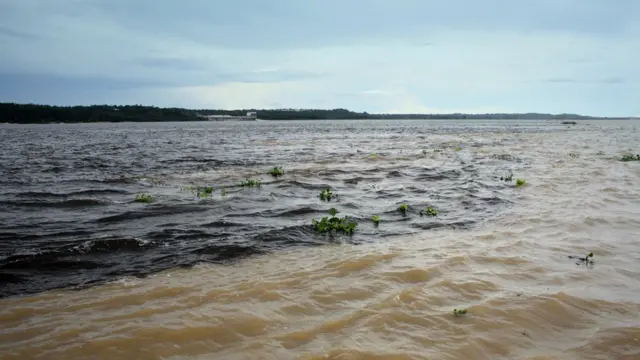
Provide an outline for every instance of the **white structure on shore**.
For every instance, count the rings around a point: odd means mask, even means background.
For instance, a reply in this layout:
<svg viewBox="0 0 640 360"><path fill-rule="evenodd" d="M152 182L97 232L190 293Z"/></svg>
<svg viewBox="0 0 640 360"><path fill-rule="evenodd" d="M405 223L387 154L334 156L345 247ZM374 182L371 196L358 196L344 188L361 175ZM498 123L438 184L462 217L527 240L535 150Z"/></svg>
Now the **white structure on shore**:
<svg viewBox="0 0 640 360"><path fill-rule="evenodd" d="M197 115L200 117L206 118L207 120L212 121L256 121L257 119L257 112L246 112L248 113L244 116L221 115Z"/></svg>

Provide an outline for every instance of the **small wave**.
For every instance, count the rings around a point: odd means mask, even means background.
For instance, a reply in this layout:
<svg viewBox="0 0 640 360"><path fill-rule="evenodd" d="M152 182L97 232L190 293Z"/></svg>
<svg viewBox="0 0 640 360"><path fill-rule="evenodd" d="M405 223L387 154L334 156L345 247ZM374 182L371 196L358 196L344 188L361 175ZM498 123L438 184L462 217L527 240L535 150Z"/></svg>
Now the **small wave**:
<svg viewBox="0 0 640 360"><path fill-rule="evenodd" d="M110 195L114 195L129 194L129 192L124 190L116 189L86 189L88 190L75 191L63 193L41 192L36 192L30 191L13 194L15 197L24 198L36 198L40 199L45 198L63 198L76 197L87 196Z"/></svg>
<svg viewBox="0 0 640 360"><path fill-rule="evenodd" d="M431 230L443 228L458 229L467 229L474 226L477 222L469 220L467 221L445 222L426 222L412 223L411 227L423 230Z"/></svg>
<svg viewBox="0 0 640 360"><path fill-rule="evenodd" d="M412 268L404 271L388 272L384 273L384 277L400 283L423 283L428 281L441 273L435 268L428 268L424 269L420 268Z"/></svg>
<svg viewBox="0 0 640 360"><path fill-rule="evenodd" d="M278 182L277 187L280 188L291 188L289 187L301 188L307 190L319 191L331 187L329 184L315 184L304 182L297 180L285 180Z"/></svg>
<svg viewBox="0 0 640 360"><path fill-rule="evenodd" d="M178 205L161 205L159 206L150 206L144 210L136 211L128 211L121 214L104 217L93 221L100 223L112 223L126 221L130 221L150 217L156 217L165 216L183 213L190 213L205 212L211 209L202 206L184 205L176 206Z"/></svg>
<svg viewBox="0 0 640 360"><path fill-rule="evenodd" d="M27 207L50 208L79 208L93 206L98 206L107 205L111 203L103 200L93 199L69 199L67 200L59 201L55 202L39 201L38 202L32 201L8 201L0 202L0 205L5 205L17 207Z"/></svg>
<svg viewBox="0 0 640 360"><path fill-rule="evenodd" d="M289 246L306 245L324 245L328 243L326 239L320 240L317 236L310 225L300 225L296 226L286 227L279 229L273 229L253 236L252 240L262 243L267 244L269 248L277 249Z"/></svg>
<svg viewBox="0 0 640 360"><path fill-rule="evenodd" d="M259 213L260 216L269 217L284 217L288 218L291 217L302 216L310 214L314 214L322 212L319 208L315 208L310 206L302 206L295 208L291 209L271 210L267 210Z"/></svg>
<svg viewBox="0 0 640 360"><path fill-rule="evenodd" d="M75 247L74 250L82 254L91 253L106 253L126 251L141 251L146 249L153 243L133 238L110 237L105 239L91 240Z"/></svg>
<svg viewBox="0 0 640 360"><path fill-rule="evenodd" d="M110 267L109 263L86 260L82 260L75 257L71 257L65 254L60 254L53 251L30 255L16 255L10 256L0 265L0 269L5 270L31 270L44 271L61 270L65 271L83 269L94 269L104 267Z"/></svg>
<svg viewBox="0 0 640 360"><path fill-rule="evenodd" d="M265 251L255 246L249 246L233 244L226 245L209 245L193 251L194 254L200 255L199 261L223 261L236 260L253 255L264 254Z"/></svg>

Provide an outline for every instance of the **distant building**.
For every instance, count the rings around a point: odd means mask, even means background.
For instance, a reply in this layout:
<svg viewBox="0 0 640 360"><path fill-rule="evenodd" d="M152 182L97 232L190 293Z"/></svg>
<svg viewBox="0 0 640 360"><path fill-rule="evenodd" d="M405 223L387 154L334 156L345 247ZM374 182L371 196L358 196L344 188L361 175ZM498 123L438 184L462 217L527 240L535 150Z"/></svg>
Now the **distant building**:
<svg viewBox="0 0 640 360"><path fill-rule="evenodd" d="M257 112L247 112L245 116L220 115L197 115L198 117L205 118L210 121L257 121Z"/></svg>

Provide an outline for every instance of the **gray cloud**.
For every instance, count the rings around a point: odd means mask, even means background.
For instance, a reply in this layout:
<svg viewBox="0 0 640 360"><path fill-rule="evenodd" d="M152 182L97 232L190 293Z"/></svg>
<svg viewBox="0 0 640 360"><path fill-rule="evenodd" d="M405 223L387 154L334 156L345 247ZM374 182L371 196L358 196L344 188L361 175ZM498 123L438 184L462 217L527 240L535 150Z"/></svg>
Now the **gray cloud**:
<svg viewBox="0 0 640 360"><path fill-rule="evenodd" d="M24 32L23 32L6 27L2 26L0 26L0 36L4 36L24 40L36 40L40 38L40 37L35 35Z"/></svg>

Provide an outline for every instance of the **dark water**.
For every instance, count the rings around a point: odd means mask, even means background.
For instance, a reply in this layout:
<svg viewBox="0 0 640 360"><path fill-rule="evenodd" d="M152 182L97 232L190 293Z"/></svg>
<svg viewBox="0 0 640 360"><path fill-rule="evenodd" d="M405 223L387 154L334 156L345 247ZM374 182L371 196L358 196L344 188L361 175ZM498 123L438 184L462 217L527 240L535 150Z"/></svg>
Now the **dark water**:
<svg viewBox="0 0 640 360"><path fill-rule="evenodd" d="M174 267L189 266L202 262L225 262L249 256L263 255L285 248L322 245L337 242L363 243L392 239L396 236L448 228L469 228L495 217L512 204L514 187L499 180L500 176L529 167L527 155L477 151L484 146L517 146L516 133L560 131L566 127L550 122L381 122L343 122L174 123L152 124L108 124L28 126L6 125L0 128L0 287L0 297L64 287L81 287L127 276L142 276ZM314 233L310 220L326 215L331 207L356 218L359 224L354 236L327 236ZM216 187L212 198L200 198L182 188L191 185ZM330 203L322 202L317 195L329 186L339 195ZM237 185L245 178L262 178L262 188L244 188ZM276 180L266 173L274 166L283 166L286 175ZM440 211L436 217L418 216L427 203ZM155 201L150 204L134 202L137 193L150 193ZM411 208L406 217L395 210L403 201ZM370 216L380 215L384 226L374 227ZM226 197L219 192L225 186Z"/></svg>

